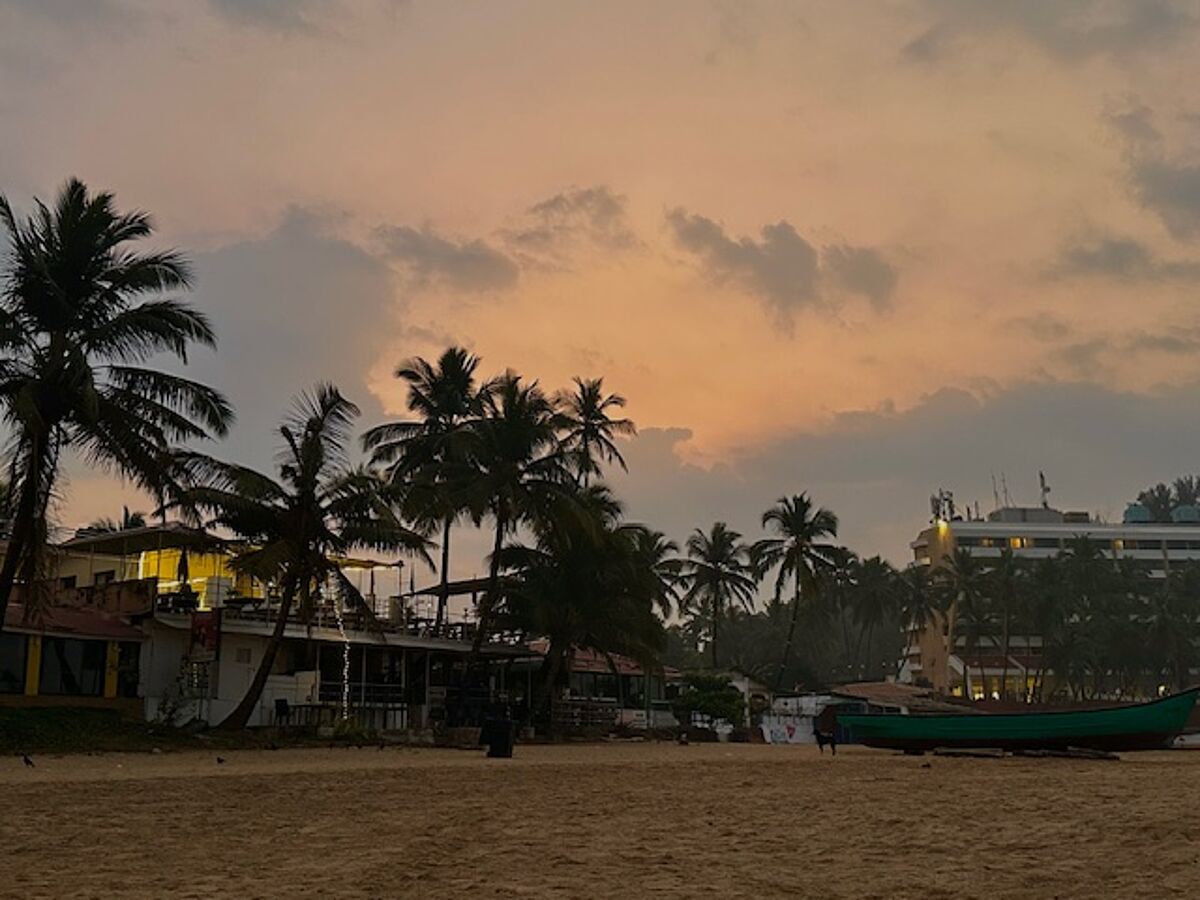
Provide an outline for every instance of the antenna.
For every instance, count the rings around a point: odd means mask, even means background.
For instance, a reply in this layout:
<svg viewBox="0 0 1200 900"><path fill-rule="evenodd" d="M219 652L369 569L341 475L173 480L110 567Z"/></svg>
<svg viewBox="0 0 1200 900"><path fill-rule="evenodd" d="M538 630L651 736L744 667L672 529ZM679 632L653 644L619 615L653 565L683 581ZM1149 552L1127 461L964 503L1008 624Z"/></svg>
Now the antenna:
<svg viewBox="0 0 1200 900"><path fill-rule="evenodd" d="M994 472L991 472L991 479L994 504L994 509L999 509L1001 505L999 494L997 487L996 477Z"/></svg>
<svg viewBox="0 0 1200 900"><path fill-rule="evenodd" d="M1051 490L1046 481L1044 473L1039 470L1039 484L1040 488L1041 504L1044 509L1049 509L1048 497Z"/></svg>
<svg viewBox="0 0 1200 900"><path fill-rule="evenodd" d="M1001 485L1004 502L1005 507L1011 507L1012 505L1011 499L1007 485L1006 474L1002 472L1001 475Z"/></svg>

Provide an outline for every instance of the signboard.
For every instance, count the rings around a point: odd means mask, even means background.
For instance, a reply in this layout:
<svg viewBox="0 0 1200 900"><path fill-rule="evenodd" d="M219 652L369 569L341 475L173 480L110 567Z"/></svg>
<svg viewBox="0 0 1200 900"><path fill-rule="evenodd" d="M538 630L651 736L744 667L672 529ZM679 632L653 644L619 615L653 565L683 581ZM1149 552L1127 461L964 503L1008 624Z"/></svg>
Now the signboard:
<svg viewBox="0 0 1200 900"><path fill-rule="evenodd" d="M191 614L190 646L188 655L190 660L194 662L214 661L219 658L221 610L196 611Z"/></svg>

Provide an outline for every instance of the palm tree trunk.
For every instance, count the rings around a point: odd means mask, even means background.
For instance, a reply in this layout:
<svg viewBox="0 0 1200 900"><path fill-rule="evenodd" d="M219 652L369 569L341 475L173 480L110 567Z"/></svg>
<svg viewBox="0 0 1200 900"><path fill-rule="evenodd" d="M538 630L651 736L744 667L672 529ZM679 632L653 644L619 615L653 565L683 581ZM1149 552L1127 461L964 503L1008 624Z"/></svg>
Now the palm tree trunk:
<svg viewBox="0 0 1200 900"><path fill-rule="evenodd" d="M531 725L543 709L548 709L549 715L547 733L553 733L553 708L552 699L555 686L564 656L569 649L569 643L556 639L552 639L547 651L547 655L542 667L543 677L536 702L531 705L530 714Z"/></svg>
<svg viewBox="0 0 1200 900"><path fill-rule="evenodd" d="M449 592L449 575L448 571L450 535L452 523L452 518L447 518L444 523L443 528L441 553L440 582L435 623L435 633L440 633L445 621Z"/></svg>
<svg viewBox="0 0 1200 900"><path fill-rule="evenodd" d="M1007 677L1009 665L1010 639L1010 633L1009 614L1007 604L1004 611L1002 626L1002 651L1003 657L1000 690L1000 699L1004 701L1007 697Z"/></svg>
<svg viewBox="0 0 1200 900"><path fill-rule="evenodd" d="M795 589L789 626L775 687L777 691L782 690L782 684L790 659L800 606L800 593L799 578L797 577L795 584Z"/></svg>
<svg viewBox="0 0 1200 900"><path fill-rule="evenodd" d="M485 639L491 625L492 613L499 594L500 558L503 542L503 538L507 523L507 513L502 505L496 512L496 526L492 556L490 560L488 589L480 603L478 616L472 648L466 663L466 671L470 672L475 668Z"/></svg>
<svg viewBox="0 0 1200 900"><path fill-rule="evenodd" d="M251 683L237 707L217 726L219 730L234 731L243 729L257 706L270 673L279 648L282 644L286 626L294 600L295 592L295 581L288 579L284 584L278 617L259 666Z"/></svg>
<svg viewBox="0 0 1200 900"><path fill-rule="evenodd" d="M714 595L712 605L712 623L710 641L712 668L715 672L719 667L718 657L718 648L717 644L718 626L721 610L721 605L718 600L716 595Z"/></svg>
<svg viewBox="0 0 1200 900"><path fill-rule="evenodd" d="M31 542L37 538L35 520L39 506L38 499L42 491L38 481L49 455L48 443L35 436L31 450L28 467L21 480L18 500L3 563L0 567L0 632L3 631L6 613L18 569Z"/></svg>

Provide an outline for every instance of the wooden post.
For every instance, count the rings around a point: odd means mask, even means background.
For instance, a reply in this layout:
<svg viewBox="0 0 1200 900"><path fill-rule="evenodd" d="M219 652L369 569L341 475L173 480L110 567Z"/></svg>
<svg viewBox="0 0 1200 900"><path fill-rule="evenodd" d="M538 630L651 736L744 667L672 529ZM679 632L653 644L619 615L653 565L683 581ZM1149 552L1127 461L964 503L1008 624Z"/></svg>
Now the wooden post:
<svg viewBox="0 0 1200 900"><path fill-rule="evenodd" d="M27 643L24 696L38 696L39 692L42 639L40 635L28 635Z"/></svg>

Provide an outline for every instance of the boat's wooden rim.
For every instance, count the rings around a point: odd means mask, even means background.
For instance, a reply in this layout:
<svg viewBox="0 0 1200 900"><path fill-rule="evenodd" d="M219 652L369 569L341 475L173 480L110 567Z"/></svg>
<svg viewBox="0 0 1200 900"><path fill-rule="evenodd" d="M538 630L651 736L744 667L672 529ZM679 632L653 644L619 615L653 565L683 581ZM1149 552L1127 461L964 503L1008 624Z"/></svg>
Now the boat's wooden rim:
<svg viewBox="0 0 1200 900"><path fill-rule="evenodd" d="M990 719L1003 718L1026 718L1038 716L1057 716L1129 711L1143 709L1200 693L1200 684L1184 690L1152 700L1116 706L1106 706L1083 709L1042 709L1025 712L1006 712L990 713L984 712L940 713L843 713L838 715L838 719L891 717L904 718L937 719L974 719L982 716Z"/></svg>

